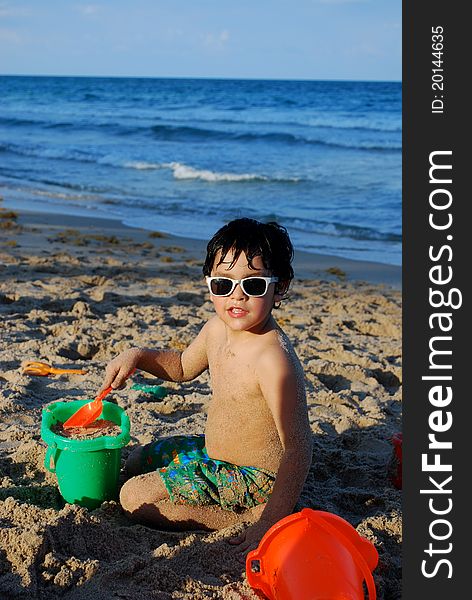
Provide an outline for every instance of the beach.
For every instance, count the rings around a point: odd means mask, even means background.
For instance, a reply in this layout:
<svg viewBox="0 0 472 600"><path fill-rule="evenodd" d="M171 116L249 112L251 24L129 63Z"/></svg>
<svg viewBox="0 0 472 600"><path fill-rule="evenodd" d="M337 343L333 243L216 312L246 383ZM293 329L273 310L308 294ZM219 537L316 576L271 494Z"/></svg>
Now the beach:
<svg viewBox="0 0 472 600"><path fill-rule="evenodd" d="M58 492L56 477L43 467L46 446L40 436L42 406L54 401L93 398L102 383L106 363L120 352L133 346L186 348L213 312L201 271L205 253L205 242L123 226L119 221L28 211L12 211L4 202L0 220L0 599L141 600L222 598L227 599L257 599L247 582L237 550L227 540L243 527L235 526L215 532L182 532L160 531L131 523L113 500L92 511L65 503ZM309 415L314 444L312 466L295 511L306 507L338 514L376 545L380 562L374 574L379 599L401 599L401 492L391 482L392 436L401 430L401 269L397 266L296 252L291 296L273 315L292 341L305 370ZM149 442L155 436L203 433L210 392L208 372L188 383L166 383L138 372L132 380L139 384L163 384L169 393L161 400L129 386L113 395L131 419L131 443L122 450L123 462L135 445ZM69 374L42 377L22 374L21 363L26 360L44 361L57 367L84 369L87 375Z"/></svg>

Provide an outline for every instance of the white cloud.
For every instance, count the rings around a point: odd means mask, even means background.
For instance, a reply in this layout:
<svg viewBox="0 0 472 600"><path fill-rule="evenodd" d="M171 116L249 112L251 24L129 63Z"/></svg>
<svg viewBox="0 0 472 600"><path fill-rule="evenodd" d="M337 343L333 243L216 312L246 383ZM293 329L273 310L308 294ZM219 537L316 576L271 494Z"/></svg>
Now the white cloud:
<svg viewBox="0 0 472 600"><path fill-rule="evenodd" d="M10 29L0 28L0 43L6 42L8 44L19 44L23 41L20 35L17 31Z"/></svg>
<svg viewBox="0 0 472 600"><path fill-rule="evenodd" d="M166 37L171 40L181 38L184 34L184 30L180 28L170 27L169 26L166 30Z"/></svg>
<svg viewBox="0 0 472 600"><path fill-rule="evenodd" d="M83 4L79 5L76 5L77 10L83 15L89 17L87 16L91 16L95 15L100 12L101 8L101 6L97 4Z"/></svg>
<svg viewBox="0 0 472 600"><path fill-rule="evenodd" d="M369 58L380 58L385 55L382 49L372 44L372 43L365 42L346 49L344 53L348 56L355 56Z"/></svg>
<svg viewBox="0 0 472 600"><path fill-rule="evenodd" d="M203 36L204 45L208 46L221 48L229 41L230 37L229 31L225 29L220 32L216 34L212 33L208 33Z"/></svg>

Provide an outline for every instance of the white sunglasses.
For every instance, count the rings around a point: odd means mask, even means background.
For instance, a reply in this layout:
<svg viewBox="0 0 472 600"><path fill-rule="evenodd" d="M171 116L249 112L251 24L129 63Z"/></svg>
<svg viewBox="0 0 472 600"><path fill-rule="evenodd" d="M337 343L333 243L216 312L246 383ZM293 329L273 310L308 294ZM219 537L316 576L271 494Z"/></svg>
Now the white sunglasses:
<svg viewBox="0 0 472 600"><path fill-rule="evenodd" d="M231 295L238 284L239 284L244 294L250 297L259 297L264 296L267 292L268 288L271 283L275 283L280 280L276 277L270 277L256 276L243 278L239 280L226 277L211 277L207 276L206 279L210 293L215 296L222 297Z"/></svg>

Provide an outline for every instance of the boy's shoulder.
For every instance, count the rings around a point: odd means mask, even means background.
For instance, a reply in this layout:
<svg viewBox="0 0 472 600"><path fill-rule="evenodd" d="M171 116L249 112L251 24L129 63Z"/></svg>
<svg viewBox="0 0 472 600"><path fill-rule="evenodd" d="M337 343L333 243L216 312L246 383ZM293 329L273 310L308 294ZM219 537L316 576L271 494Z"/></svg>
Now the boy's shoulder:
<svg viewBox="0 0 472 600"><path fill-rule="evenodd" d="M259 350L258 358L257 362L259 367L263 370L270 373L274 369L290 372L299 365L299 361L294 349L289 339L280 327L276 327L269 332L263 345Z"/></svg>
<svg viewBox="0 0 472 600"><path fill-rule="evenodd" d="M222 325L220 318L216 315L214 315L207 320L203 328L207 335L210 334L214 334L220 331L222 331L223 327L223 323Z"/></svg>
<svg viewBox="0 0 472 600"><path fill-rule="evenodd" d="M215 339L222 336L224 332L224 326L223 324L217 315L216 315L209 318L201 329L201 333L204 337L207 343L214 343Z"/></svg>

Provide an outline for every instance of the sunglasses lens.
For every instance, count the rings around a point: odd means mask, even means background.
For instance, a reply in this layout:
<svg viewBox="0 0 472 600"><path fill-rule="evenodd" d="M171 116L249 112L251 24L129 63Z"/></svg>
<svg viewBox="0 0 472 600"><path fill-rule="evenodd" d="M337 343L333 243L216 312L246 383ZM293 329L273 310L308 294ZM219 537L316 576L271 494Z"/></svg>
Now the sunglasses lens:
<svg viewBox="0 0 472 600"><path fill-rule="evenodd" d="M243 283L243 290L247 295L252 296L261 296L265 294L267 290L266 282L263 278L259 277L252 277L247 279Z"/></svg>
<svg viewBox="0 0 472 600"><path fill-rule="evenodd" d="M232 280L225 278L216 278L211 280L211 292L216 296L224 296L230 294L232 290L233 285Z"/></svg>

